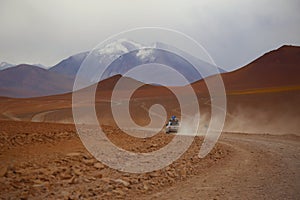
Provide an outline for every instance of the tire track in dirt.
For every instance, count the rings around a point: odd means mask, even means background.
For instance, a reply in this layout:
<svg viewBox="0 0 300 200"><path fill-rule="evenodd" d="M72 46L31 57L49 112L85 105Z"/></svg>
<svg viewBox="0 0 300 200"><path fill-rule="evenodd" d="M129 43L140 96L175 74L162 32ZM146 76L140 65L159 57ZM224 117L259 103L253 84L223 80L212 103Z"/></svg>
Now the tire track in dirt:
<svg viewBox="0 0 300 200"><path fill-rule="evenodd" d="M299 190L300 186L300 138L295 136L248 135L242 134L224 134L219 142L230 146L235 150L230 160L221 166L217 165L208 170L204 173L193 177L182 183L174 186L167 190L151 196L146 196L142 199L155 199L159 197L161 199L248 199L300 199L300 194Z"/></svg>

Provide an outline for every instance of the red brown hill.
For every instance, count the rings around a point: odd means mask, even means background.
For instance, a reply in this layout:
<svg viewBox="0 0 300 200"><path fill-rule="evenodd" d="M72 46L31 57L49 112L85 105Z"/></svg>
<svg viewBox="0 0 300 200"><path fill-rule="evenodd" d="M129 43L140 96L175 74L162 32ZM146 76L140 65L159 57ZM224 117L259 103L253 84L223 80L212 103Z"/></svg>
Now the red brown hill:
<svg viewBox="0 0 300 200"><path fill-rule="evenodd" d="M15 67L10 68L0 71L0 92L1 96L20 98L43 96L51 95L61 93L65 93L71 91L73 84L73 78L43 69L39 67L31 65L22 64Z"/></svg>
<svg viewBox="0 0 300 200"><path fill-rule="evenodd" d="M278 49L271 51L265 54L247 65L246 66L234 71L222 74L221 74L227 92L239 90L249 90L266 88L289 87L300 86L300 47L296 46L283 46ZM195 88L199 91L205 88L203 80L193 83Z"/></svg>
<svg viewBox="0 0 300 200"><path fill-rule="evenodd" d="M268 132L293 133L299 129L298 119L300 112L298 104L300 96L299 63L299 47L283 46L277 50L269 52L241 69L231 72L222 75L227 92L227 119L225 125L225 130L231 131L254 132L259 132L270 133ZM46 121L63 123L67 122L72 124L72 95L70 93L59 95L26 99L11 99L3 98L0 102L0 118L5 119L14 119L40 121ZM157 103L164 105L169 115L174 113L179 117L179 111L176 99L166 88L159 86L145 85L136 92L131 105L133 114L140 124L146 124L149 120L147 109L152 105ZM113 123L110 108L110 99L112 88L121 76L117 75L99 83L96 95L96 108L100 118L102 118L105 124ZM200 105L202 113L209 113L210 104L208 96L201 96L201 92L205 91L205 86L204 81L200 81L193 84L196 89L199 96ZM128 90L128 85L138 83L134 80L129 78L124 78L128 84L124 84L121 90ZM184 88L180 88L180 91L185 92Z"/></svg>

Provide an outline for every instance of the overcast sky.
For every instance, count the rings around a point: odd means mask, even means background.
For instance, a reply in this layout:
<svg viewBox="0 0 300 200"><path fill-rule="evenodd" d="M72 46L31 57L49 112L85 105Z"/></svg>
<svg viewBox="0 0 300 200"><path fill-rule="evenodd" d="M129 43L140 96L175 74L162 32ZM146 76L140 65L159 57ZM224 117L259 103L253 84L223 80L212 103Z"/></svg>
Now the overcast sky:
<svg viewBox="0 0 300 200"><path fill-rule="evenodd" d="M204 46L218 65L228 69L233 69L244 65L266 52L279 47L284 44L300 45L300 0L294 0L180 0L91 0L51 0L47 1L37 0L0 0L0 62L4 61L15 64L24 63L40 63L47 66L52 66L70 55L89 50L111 35L127 29L144 26L155 26L175 29L191 36Z"/></svg>

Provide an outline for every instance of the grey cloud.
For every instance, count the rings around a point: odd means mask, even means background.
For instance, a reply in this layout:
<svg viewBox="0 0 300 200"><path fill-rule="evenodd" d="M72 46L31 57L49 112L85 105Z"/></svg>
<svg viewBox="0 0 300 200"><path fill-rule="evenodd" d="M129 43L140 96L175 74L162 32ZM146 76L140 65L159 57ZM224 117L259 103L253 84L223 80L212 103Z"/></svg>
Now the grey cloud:
<svg viewBox="0 0 300 200"><path fill-rule="evenodd" d="M296 0L277 1L269 0L245 0L241 1L237 0L220 1L214 0L189 0L185 1L173 0L160 1L156 0L148 1L126 0L104 0L100 1L90 0L59 0L49 1L27 0L22 1L12 0L1 0L0 5L0 45L0 61L6 61L12 63L40 63L50 66L73 54L91 49L110 35L132 28L142 26L157 26L176 29L190 35L198 41L207 49L218 65L230 69L244 65L265 52L285 44L300 45L300 17L299 13L300 3Z"/></svg>

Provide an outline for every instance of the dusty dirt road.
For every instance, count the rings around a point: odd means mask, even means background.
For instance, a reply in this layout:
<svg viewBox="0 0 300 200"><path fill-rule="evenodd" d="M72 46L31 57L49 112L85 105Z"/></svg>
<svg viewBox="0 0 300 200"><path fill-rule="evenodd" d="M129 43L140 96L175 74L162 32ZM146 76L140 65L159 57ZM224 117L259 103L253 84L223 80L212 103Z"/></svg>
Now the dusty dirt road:
<svg viewBox="0 0 300 200"><path fill-rule="evenodd" d="M155 199L159 196L159 199L300 199L300 138L296 136L281 136L261 135L239 134L228 134L223 134L219 142L230 146L234 149L229 160L222 164L209 169L202 174L194 176L182 183L173 185L173 186L155 195L144 197L144 199Z"/></svg>
<svg viewBox="0 0 300 200"><path fill-rule="evenodd" d="M197 137L189 150L178 160L166 168L146 174L130 174L114 170L100 163L87 152L77 136L73 125L4 121L0 122L0 199L300 199L300 137L288 135L282 136L235 134L224 133L213 151L204 159L199 159L197 155L203 138ZM105 127L108 137L120 147L137 152L149 152L160 148L168 143L172 139L172 135L160 134L148 140L138 140L122 135L119 130L112 127Z"/></svg>

